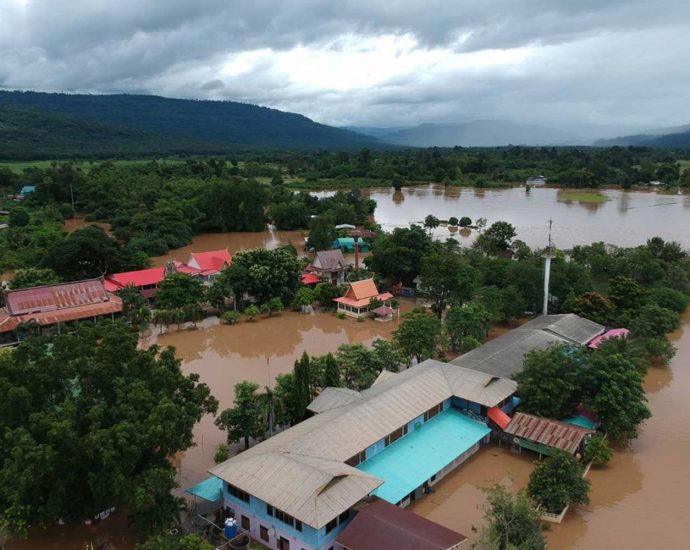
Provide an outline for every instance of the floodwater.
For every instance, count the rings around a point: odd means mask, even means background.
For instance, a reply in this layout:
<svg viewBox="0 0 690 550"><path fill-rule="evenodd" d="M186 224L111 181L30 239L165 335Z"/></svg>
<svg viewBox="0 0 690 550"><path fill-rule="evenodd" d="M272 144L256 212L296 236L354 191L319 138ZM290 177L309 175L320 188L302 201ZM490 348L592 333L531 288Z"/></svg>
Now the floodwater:
<svg viewBox="0 0 690 550"><path fill-rule="evenodd" d="M685 522L690 516L690 477L687 472L690 461L690 408L686 407L690 386L690 309L683 315L683 327L671 336L678 351L669 368L651 368L645 382L652 418L643 425L638 438L628 447L617 450L608 466L603 469L591 469L588 478L592 484L589 505L572 507L561 525L552 525L547 534L549 549L608 549L625 548L631 550L661 548L672 550L688 548ZM534 457L527 453L517 455L504 448L492 446L483 449L466 464L435 486L435 493L414 504L411 509L417 513L466 535L472 541L476 540L482 525L485 501L484 489L500 482L513 491L526 487Z"/></svg>
<svg viewBox="0 0 690 550"><path fill-rule="evenodd" d="M547 245L548 220L553 219L553 236L556 246L563 248L600 241L622 246L642 245L649 237L657 235L667 240L675 240L690 248L690 195L661 194L650 191L626 191L610 189L581 191L609 199L602 202L591 202L572 200L573 193L581 190L568 190L552 188L534 188L527 192L524 187L497 189L464 188L431 184L425 186L404 188L397 192L390 188L372 188L362 192L377 202L375 219L387 232L396 227L406 227L411 223L421 224L429 213L442 220L456 217L469 216L473 221L482 217L487 219L488 225L499 220L507 221L517 228L517 237L532 247L543 247ZM477 233L459 230L455 227L440 226L433 233L438 238L454 237L462 244L470 244ZM315 193L322 197L330 192Z"/></svg>
<svg viewBox="0 0 690 550"><path fill-rule="evenodd" d="M235 384L245 380L256 382L262 387L274 387L275 377L279 374L291 372L295 362L305 351L313 357L336 351L341 344L352 343L371 344L376 338L389 338L399 322L397 318L384 323L369 319L361 322L350 319L339 319L332 313L303 314L287 310L278 316L262 318L255 322L241 322L232 326L220 323L214 316L200 323L198 330L175 331L159 334L157 330L146 339L146 344L175 347L182 362L184 373L199 373L201 382L207 383L220 403L220 410L232 406ZM186 488L207 477L207 469L213 465L213 455L218 445L225 442L225 434L216 428L211 417L207 415L195 428L195 447L177 457L179 468L179 485ZM411 300L401 300L402 313L414 307Z"/></svg>

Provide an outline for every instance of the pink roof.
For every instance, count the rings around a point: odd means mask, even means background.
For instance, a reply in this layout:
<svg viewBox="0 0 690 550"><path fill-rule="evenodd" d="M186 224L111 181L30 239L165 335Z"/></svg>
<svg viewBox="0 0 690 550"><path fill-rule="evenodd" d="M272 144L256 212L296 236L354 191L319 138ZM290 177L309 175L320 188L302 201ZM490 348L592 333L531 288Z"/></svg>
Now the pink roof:
<svg viewBox="0 0 690 550"><path fill-rule="evenodd" d="M102 281L97 279L37 287L6 292L6 307L0 309L0 332L7 332L12 330L22 323L35 322L41 325L47 325L119 312L123 309L120 298L107 292Z"/></svg>
<svg viewBox="0 0 690 550"><path fill-rule="evenodd" d="M625 328L617 328L615 329L611 329L600 335L594 338L588 343L588 347L592 349L597 349L601 344L603 342L612 338L626 338L629 334L629 330Z"/></svg>
<svg viewBox="0 0 690 550"><path fill-rule="evenodd" d="M191 267L205 272L218 273L226 266L231 264L232 260L231 255L227 249L223 249L219 250L197 253L192 253L187 264Z"/></svg>
<svg viewBox="0 0 690 550"><path fill-rule="evenodd" d="M396 311L392 308L384 305L378 307L371 311L376 315L381 316L385 316L390 315Z"/></svg>
<svg viewBox="0 0 690 550"><path fill-rule="evenodd" d="M140 287L156 285L164 279L165 275L165 267L155 267L133 271L117 273L106 276L105 282L106 284L106 289L112 292L120 290L129 285ZM179 262L175 262L175 266L178 272L185 273L190 275L199 274L200 270L188 266Z"/></svg>

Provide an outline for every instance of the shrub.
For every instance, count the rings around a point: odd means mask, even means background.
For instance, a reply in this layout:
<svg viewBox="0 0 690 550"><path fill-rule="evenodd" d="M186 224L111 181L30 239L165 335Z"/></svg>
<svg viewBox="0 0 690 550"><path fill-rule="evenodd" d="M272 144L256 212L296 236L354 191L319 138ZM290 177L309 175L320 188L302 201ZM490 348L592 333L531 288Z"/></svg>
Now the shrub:
<svg viewBox="0 0 690 550"><path fill-rule="evenodd" d="M346 318L346 314L342 312L339 312L337 315L338 319L344 320Z"/></svg>
<svg viewBox="0 0 690 550"><path fill-rule="evenodd" d="M606 466L613 454L613 451L610 445L603 435L599 434L595 434L586 443L584 451L584 458L587 463L591 461L594 466L599 467Z"/></svg>
<svg viewBox="0 0 690 550"><path fill-rule="evenodd" d="M466 216L464 216L460 218L459 223L460 227L468 227L472 225L472 219Z"/></svg>
<svg viewBox="0 0 690 550"><path fill-rule="evenodd" d="M237 323L241 317L240 313L236 311L227 311L220 316L221 320L229 325L233 325Z"/></svg>
<svg viewBox="0 0 690 550"><path fill-rule="evenodd" d="M458 218L453 216L454 217L450 217L448 221L448 224L452 226L457 226L458 224Z"/></svg>
<svg viewBox="0 0 690 550"><path fill-rule="evenodd" d="M259 310L256 305L250 305L244 310L244 314L246 315L248 321L252 322L255 321L259 314Z"/></svg>
<svg viewBox="0 0 690 550"><path fill-rule="evenodd" d="M681 291L665 287L651 288L648 293L648 298L650 302L662 307L678 313L683 313L690 303L690 297Z"/></svg>
<svg viewBox="0 0 690 550"><path fill-rule="evenodd" d="M552 513L559 513L568 505L572 503L586 503L590 501L588 495L590 486L590 482L582 477L584 469L581 463L566 451L554 451L554 453L536 466L530 477L527 490L529 496L537 503L543 506L546 511Z"/></svg>
<svg viewBox="0 0 690 550"><path fill-rule="evenodd" d="M214 456L214 464L218 464L225 461L229 459L229 449L228 445L224 444L219 444L216 449Z"/></svg>

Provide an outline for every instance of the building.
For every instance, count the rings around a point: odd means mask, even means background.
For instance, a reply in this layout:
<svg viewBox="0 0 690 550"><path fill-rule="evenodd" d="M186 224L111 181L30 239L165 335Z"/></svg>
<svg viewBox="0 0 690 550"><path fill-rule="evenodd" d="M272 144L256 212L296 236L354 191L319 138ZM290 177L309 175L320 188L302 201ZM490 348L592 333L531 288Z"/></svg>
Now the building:
<svg viewBox="0 0 690 550"><path fill-rule="evenodd" d="M531 186L544 186L547 182L547 178L542 175L538 175L538 176L529 177L526 181L526 185Z"/></svg>
<svg viewBox="0 0 690 550"><path fill-rule="evenodd" d="M373 278L350 283L344 296L334 299L337 304L337 311L346 315L357 318L368 314L372 300L385 303L393 298L392 293L379 293ZM381 304L375 302L377 307Z"/></svg>
<svg viewBox="0 0 690 550"><path fill-rule="evenodd" d="M539 417L529 414L517 412L505 429L506 440L516 449L526 448L542 455L549 455L553 449L562 450L574 455L583 453L586 442L594 432L593 430L569 423Z"/></svg>
<svg viewBox="0 0 690 550"><path fill-rule="evenodd" d="M202 276L202 272L198 269L176 261L170 260L166 266L156 267L126 272L110 274L105 277L105 287L110 292L117 292L128 286L138 288L143 296L148 299L154 298L159 285L165 278L169 274L173 272L183 273L192 276Z"/></svg>
<svg viewBox="0 0 690 550"><path fill-rule="evenodd" d="M210 284L221 272L224 268L231 265L232 261L232 257L227 248L224 249L199 253L191 253L186 266L193 269L198 270L198 275L205 283Z"/></svg>
<svg viewBox="0 0 690 550"><path fill-rule="evenodd" d="M0 345L13 345L22 340L22 326L37 327L41 333L59 333L65 325L81 320L97 320L101 318L113 318L122 311L122 302L120 298L107 291L102 280L95 279L15 290L5 291L5 307L0 308Z"/></svg>
<svg viewBox="0 0 690 550"><path fill-rule="evenodd" d="M591 340L605 332L604 326L573 314L559 314L538 317L518 327L455 359L451 363L460 366L507 378L511 378L522 369L524 357L527 353L535 349L544 350L553 345L565 344L576 346L586 346Z"/></svg>
<svg viewBox="0 0 690 550"><path fill-rule="evenodd" d="M355 246L355 239L352 237L341 237L334 240L333 243L333 248L339 249L343 252L354 252ZM368 245L362 237L358 237L357 243L359 252L367 252L369 249Z"/></svg>
<svg viewBox="0 0 690 550"><path fill-rule="evenodd" d="M466 540L465 536L402 508L390 504L383 500L375 498L358 506L356 516L337 538L336 543L345 550L453 550L461 547Z"/></svg>
<svg viewBox="0 0 690 550"><path fill-rule="evenodd" d="M254 538L270 548L317 550L328 550L337 546L336 540L358 513L358 505L373 494L392 504L403 506L425 494L432 486L490 441L492 431L487 424L489 411L497 407L511 413L517 382L429 359L402 372L382 375L371 388L360 392L328 387L309 407L319 413L214 467L209 472L222 480L224 505L233 511L241 526Z"/></svg>
<svg viewBox="0 0 690 550"><path fill-rule="evenodd" d="M348 271L351 269L351 265L346 262L341 249L335 249L316 252L315 258L307 268L308 271L333 284L340 285L345 284Z"/></svg>

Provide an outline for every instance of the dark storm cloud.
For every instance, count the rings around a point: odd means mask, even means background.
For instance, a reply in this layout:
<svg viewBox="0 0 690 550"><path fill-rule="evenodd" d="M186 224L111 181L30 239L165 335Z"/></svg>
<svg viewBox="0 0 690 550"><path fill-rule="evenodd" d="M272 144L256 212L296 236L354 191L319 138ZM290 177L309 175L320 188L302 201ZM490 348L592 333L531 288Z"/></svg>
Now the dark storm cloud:
<svg viewBox="0 0 690 550"><path fill-rule="evenodd" d="M339 1L292 0L288 1L166 0L111 1L93 0L0 0L0 85L10 88L102 92L144 92L183 97L212 97L254 102L296 111L330 123L408 124L428 120L457 120L478 117L502 117L525 120L584 119L611 123L617 120L632 124L672 124L690 120L685 100L690 92L689 41L690 1L675 0L659 3L636 0L515 0Z"/></svg>

